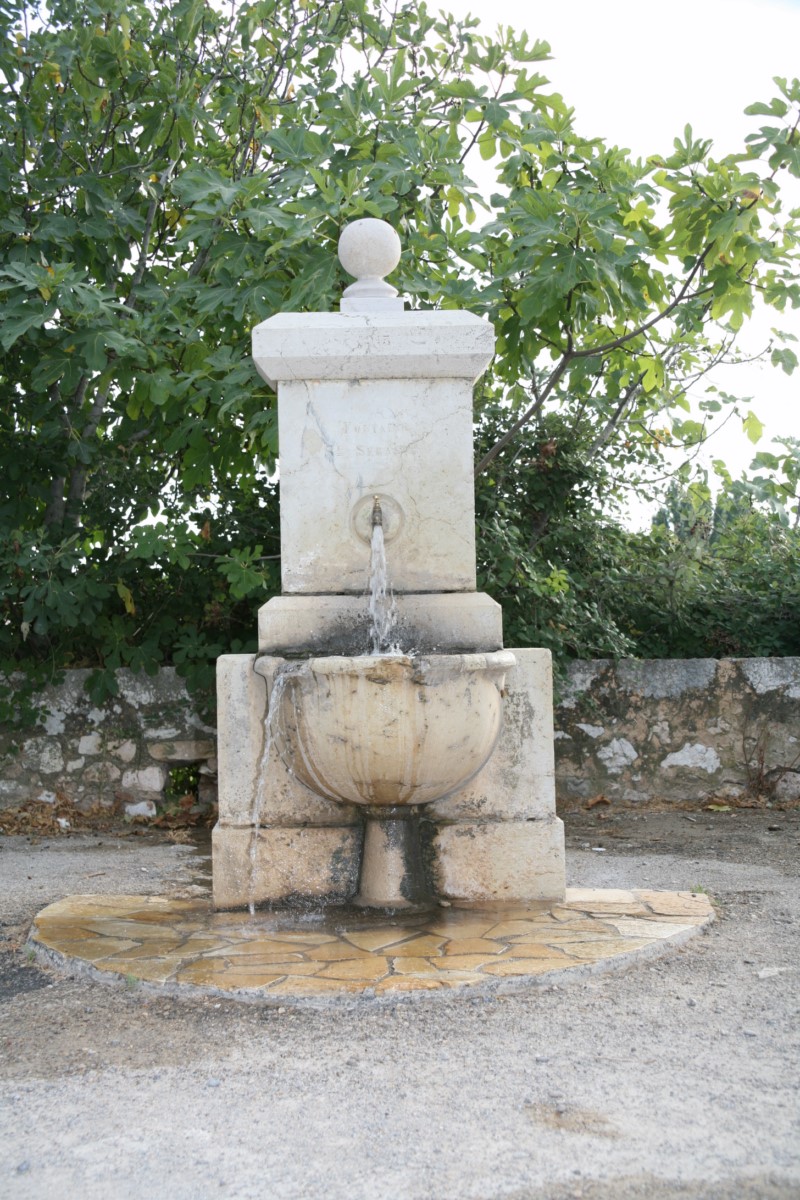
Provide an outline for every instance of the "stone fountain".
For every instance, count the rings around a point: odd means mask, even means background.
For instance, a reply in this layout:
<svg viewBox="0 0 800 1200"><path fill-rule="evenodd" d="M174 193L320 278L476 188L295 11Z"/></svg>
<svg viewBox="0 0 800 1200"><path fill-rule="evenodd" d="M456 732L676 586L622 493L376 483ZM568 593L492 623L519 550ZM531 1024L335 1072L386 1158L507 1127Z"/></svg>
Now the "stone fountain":
<svg viewBox="0 0 800 1200"><path fill-rule="evenodd" d="M401 908L437 900L483 902L563 899L564 890L563 828L555 813L550 654L542 649L504 650L500 605L476 589L473 466L473 385L494 355L493 329L486 321L466 312L409 310L386 279L400 260L400 239L386 222L366 218L345 227L338 250L343 267L357 280L343 294L339 313L278 314L253 330L253 357L260 375L278 390L283 591L258 612L259 654L224 656L218 660L219 818L213 837L214 903L220 909L307 901ZM370 605L369 580L378 539L394 596L383 637L375 633L375 595Z"/></svg>
<svg viewBox="0 0 800 1200"><path fill-rule="evenodd" d="M542 649L503 649L501 608L476 590L472 469L472 387L494 353L491 325L465 312L407 311L385 278L399 262L399 240L384 222L363 219L344 229L340 260L357 281L344 293L339 314L279 314L253 332L255 365L278 388L283 592L261 607L257 655L224 655L218 662L219 820L213 835L213 896L70 895L39 912L30 935L31 952L44 962L104 979L191 992L198 988L278 1005L473 991L483 996L623 964L689 938L714 917L706 895L564 887L563 829L555 811L550 655Z"/></svg>

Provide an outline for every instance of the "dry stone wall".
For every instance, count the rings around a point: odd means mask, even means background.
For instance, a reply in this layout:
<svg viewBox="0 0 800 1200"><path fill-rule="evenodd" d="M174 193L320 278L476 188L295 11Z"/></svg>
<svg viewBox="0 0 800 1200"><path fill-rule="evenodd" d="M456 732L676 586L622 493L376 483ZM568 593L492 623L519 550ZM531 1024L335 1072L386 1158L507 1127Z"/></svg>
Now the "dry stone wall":
<svg viewBox="0 0 800 1200"><path fill-rule="evenodd" d="M164 668L152 677L122 669L116 672L118 694L101 705L93 704L84 686L89 670L64 671L62 682L45 687L39 701L42 720L37 727L19 732L0 727L0 807L15 807L31 799L53 803L66 800L83 809L102 804L123 808L132 816L155 815L155 806L164 794L172 767L197 763L209 779L214 777L215 730L199 718L182 682L173 668Z"/></svg>
<svg viewBox="0 0 800 1200"><path fill-rule="evenodd" d="M572 664L555 712L557 793L565 808L601 797L624 805L691 804L730 800L740 803L794 802L800 799L800 658L771 659L610 661L577 662Z"/></svg>
<svg viewBox="0 0 800 1200"><path fill-rule="evenodd" d="M800 802L800 658L781 659L610 661L575 662L561 688L555 713L556 786L560 805L567 809L601 797L625 806L700 804L719 799L743 803ZM88 671L67 671L61 683L44 689L41 698L43 722L22 734L0 728L0 807L14 807L28 800L68 800L85 809L98 803L118 804L134 815L150 813L163 796L172 767L199 763L207 797L215 782L215 730L198 716L180 678L168 667L152 677L117 671L118 695L100 706L92 703L84 688Z"/></svg>

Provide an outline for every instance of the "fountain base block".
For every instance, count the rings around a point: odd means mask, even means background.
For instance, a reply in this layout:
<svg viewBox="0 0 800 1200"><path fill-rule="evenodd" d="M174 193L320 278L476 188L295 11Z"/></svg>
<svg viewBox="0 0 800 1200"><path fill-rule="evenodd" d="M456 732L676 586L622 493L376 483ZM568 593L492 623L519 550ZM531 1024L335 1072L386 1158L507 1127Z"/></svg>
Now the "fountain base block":
<svg viewBox="0 0 800 1200"><path fill-rule="evenodd" d="M277 656L362 655L370 644L370 618L361 593L351 595L311 595L291 594L272 597L258 613L259 647L261 652ZM445 593L396 594L394 600L397 616L394 635L400 645L413 648L418 653L496 652L502 648L502 612L499 604L485 593L469 592Z"/></svg>
<svg viewBox="0 0 800 1200"><path fill-rule="evenodd" d="M273 747L267 763L262 764L263 724L274 674L285 660L260 658L257 675L254 655L227 655L218 660L219 820L213 839L214 902L218 909L229 909L306 899L333 903L356 896L365 815L354 805L337 803L316 795L294 778ZM466 902L559 901L565 888L563 826L555 814L551 660L548 650L512 649L517 664L506 675L502 731L496 748L484 768L454 794L425 806L420 823L424 858L435 897ZM259 830L253 849L253 802L260 769L264 772Z"/></svg>

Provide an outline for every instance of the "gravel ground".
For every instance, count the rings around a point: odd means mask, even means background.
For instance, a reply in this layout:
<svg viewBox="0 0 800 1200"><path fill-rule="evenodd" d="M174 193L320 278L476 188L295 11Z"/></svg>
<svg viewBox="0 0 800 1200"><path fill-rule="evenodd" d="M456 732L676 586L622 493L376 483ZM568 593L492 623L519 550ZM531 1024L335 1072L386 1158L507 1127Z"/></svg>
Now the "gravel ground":
<svg viewBox="0 0 800 1200"><path fill-rule="evenodd" d="M800 964L799 813L734 812L567 817L569 883L589 886L706 889L718 905L719 920L707 932L665 957L615 974L485 1001L441 997L347 1011L282 1011L257 1004L155 997L141 989L59 978L29 963L20 948L36 910L67 893L102 892L189 895L208 884L204 850L143 837L82 836L33 842L21 837L0 839L0 1160L1 1197L202 1200L208 1197L439 1200L774 1200L800 1197Z"/></svg>

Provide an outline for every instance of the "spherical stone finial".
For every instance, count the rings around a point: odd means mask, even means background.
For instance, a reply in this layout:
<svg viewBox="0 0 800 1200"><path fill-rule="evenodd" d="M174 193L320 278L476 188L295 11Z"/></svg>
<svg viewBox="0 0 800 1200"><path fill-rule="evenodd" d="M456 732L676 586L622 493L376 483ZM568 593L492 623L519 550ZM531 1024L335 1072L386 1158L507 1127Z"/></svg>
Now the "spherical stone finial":
<svg viewBox="0 0 800 1200"><path fill-rule="evenodd" d="M338 256L346 272L356 278L356 282L345 290L341 306L342 312L367 312L377 310L402 310L403 302L397 298L397 290L384 281L384 277L395 269L400 259L401 243L398 234L387 222L373 218L362 218L347 225L342 232L338 245Z"/></svg>
<svg viewBox="0 0 800 1200"><path fill-rule="evenodd" d="M341 234L338 245L338 255L341 263L347 273L357 278L381 279L395 269L400 259L401 245L398 234L387 222L373 218L363 218L348 224Z"/></svg>

